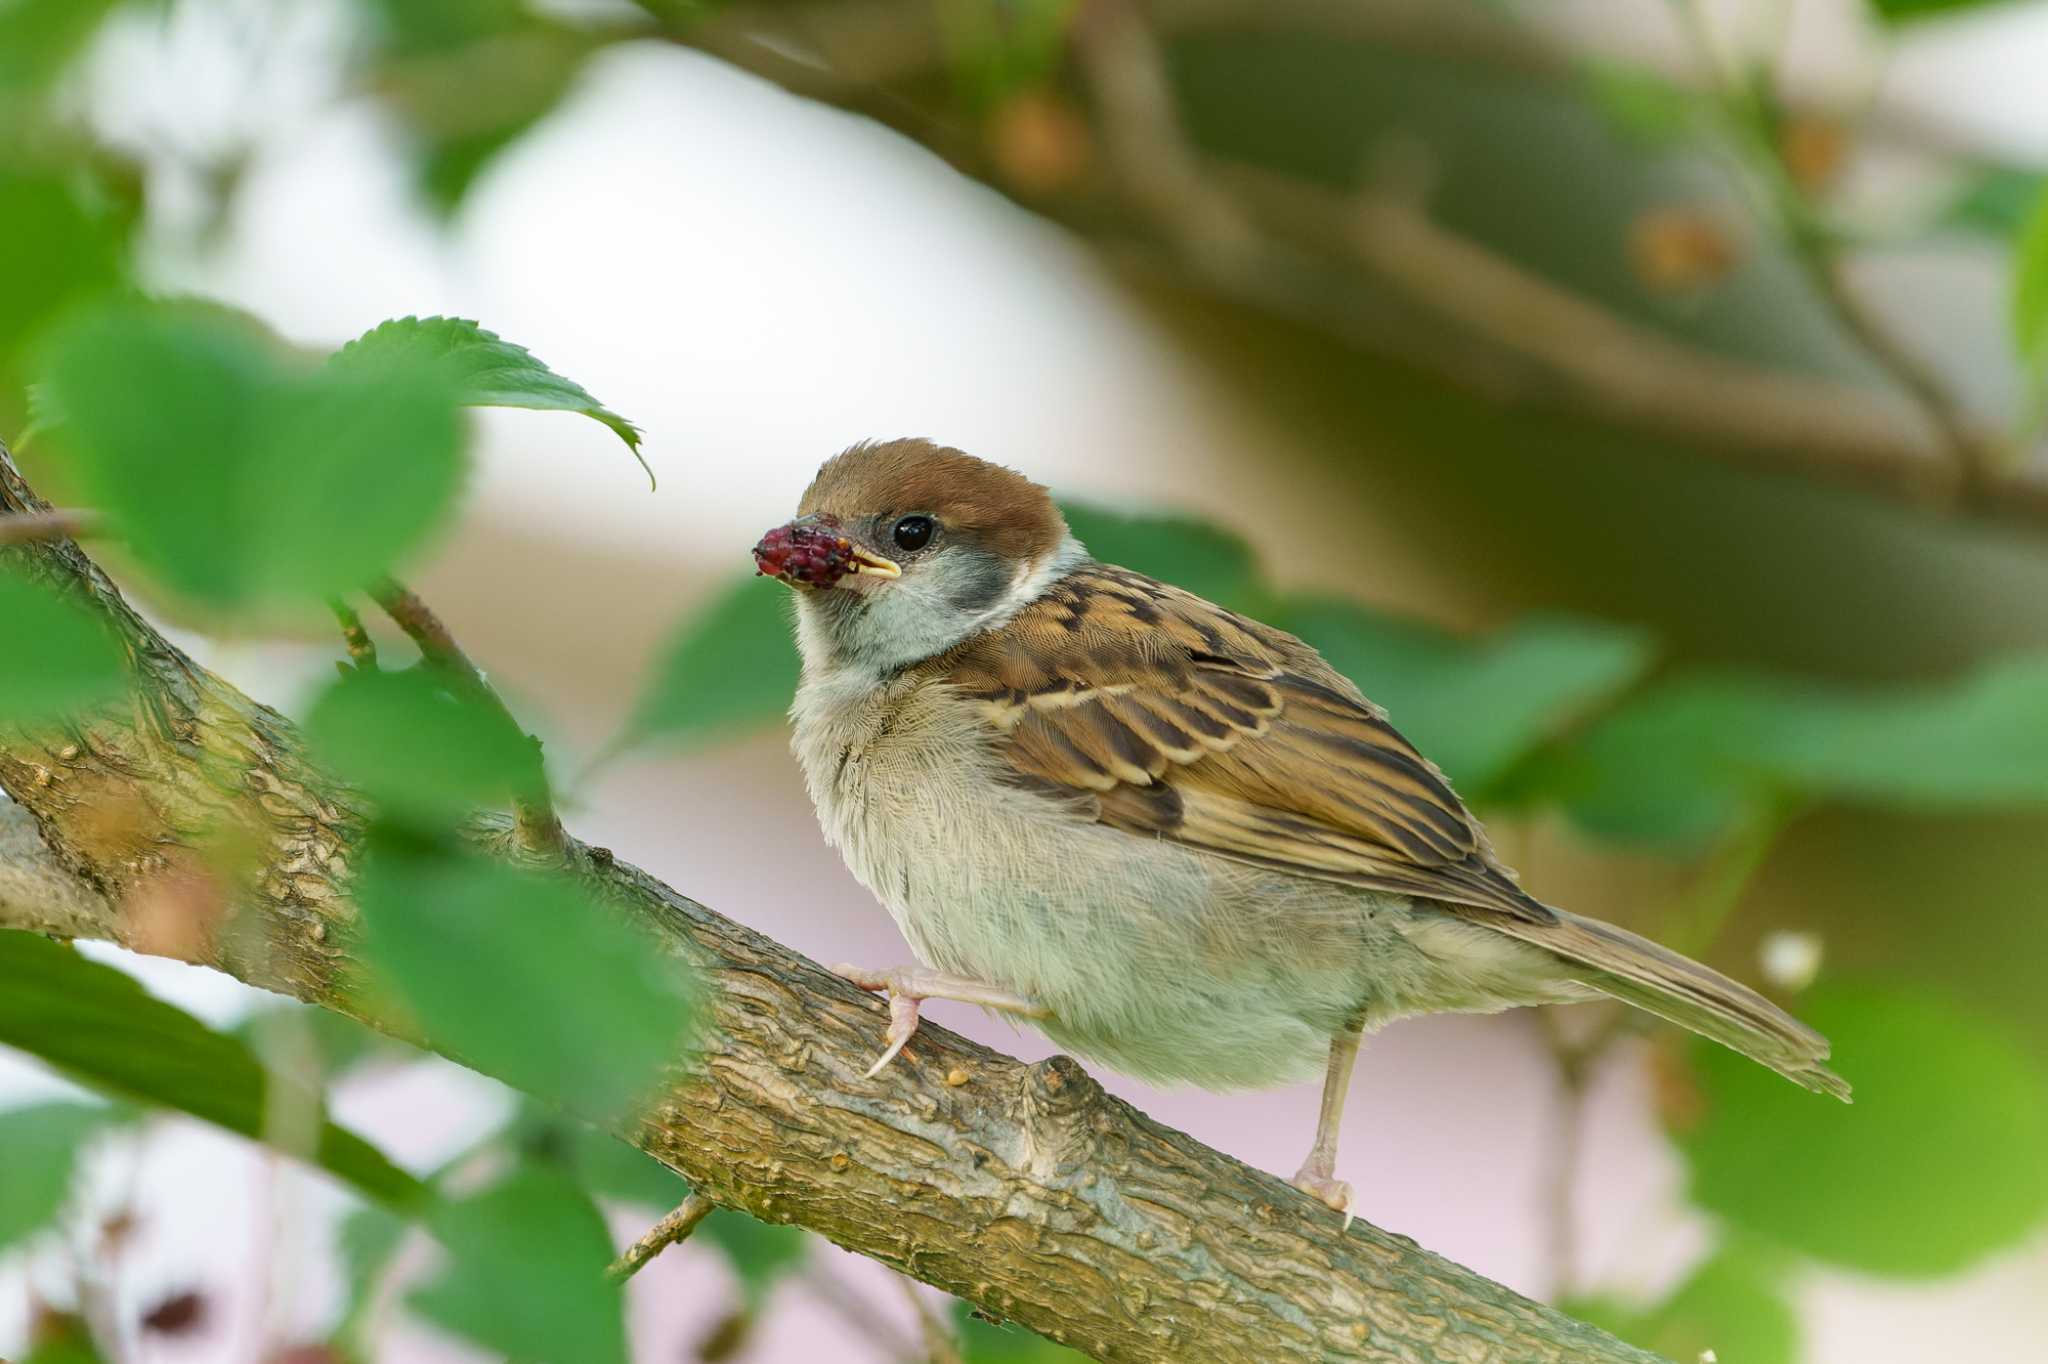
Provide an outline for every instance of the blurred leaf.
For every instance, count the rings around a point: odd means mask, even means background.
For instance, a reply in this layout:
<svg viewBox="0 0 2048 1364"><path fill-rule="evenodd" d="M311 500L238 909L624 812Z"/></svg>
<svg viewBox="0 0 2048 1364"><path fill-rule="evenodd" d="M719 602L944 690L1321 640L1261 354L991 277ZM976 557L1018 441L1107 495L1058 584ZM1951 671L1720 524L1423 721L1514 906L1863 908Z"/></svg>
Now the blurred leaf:
<svg viewBox="0 0 2048 1364"><path fill-rule="evenodd" d="M1615 838L1702 842L1716 835L1743 810L1775 790L1760 756L1806 731L1826 725L1826 700L1754 678L1711 675L1682 677L1627 702L1568 746L1551 773L1572 816L1589 831Z"/></svg>
<svg viewBox="0 0 2048 1364"><path fill-rule="evenodd" d="M1990 236L2002 242L2017 239L2048 186L2048 177L2034 171L1992 166L1971 179L1940 215L1940 223Z"/></svg>
<svg viewBox="0 0 2048 1364"><path fill-rule="evenodd" d="M809 1235L800 1227L766 1223L743 1212L722 1208L713 1211L699 1226L696 1234L723 1251L740 1281L746 1313L757 1317L777 1283L800 1266L808 1253Z"/></svg>
<svg viewBox="0 0 2048 1364"><path fill-rule="evenodd" d="M391 672L353 672L330 683L306 716L305 731L313 754L342 777L366 791L385 818L434 828L481 807L501 808L517 796L538 788L540 756L536 747L503 710L451 693L443 680L426 667Z"/></svg>
<svg viewBox="0 0 2048 1364"><path fill-rule="evenodd" d="M1272 622L1302 637L1387 711L1393 724L1448 775L1466 799L1481 803L1517 760L1641 676L1652 660L1653 646L1639 631L1565 618L1529 617L1487 636L1466 640L1418 622L1395 619L1334 598L1301 598L1290 601Z"/></svg>
<svg viewBox="0 0 2048 1364"><path fill-rule="evenodd" d="M1000 5L956 2L934 7L947 52L947 64L961 101L970 111L985 112L1018 90L1044 84L1056 74L1064 49L1067 30L1080 0L1012 0Z"/></svg>
<svg viewBox="0 0 2048 1364"><path fill-rule="evenodd" d="M118 1116L112 1108L68 1102L52 1102L0 1112L0 1149L5 1158L0 1164L0 1254L50 1224L64 1208L70 1196L77 1159L93 1134Z"/></svg>
<svg viewBox="0 0 2048 1364"><path fill-rule="evenodd" d="M38 1057L63 1074L112 1094L175 1109L255 1140L263 1140L272 1081L247 1046L149 994L130 976L33 933L0 929L0 1042ZM425 1195L421 1185L359 1136L323 1121L314 1158L318 1165L375 1199L399 1207L413 1206ZM285 1092L280 1099L318 1110L322 1102L317 1092Z"/></svg>
<svg viewBox="0 0 2048 1364"><path fill-rule="evenodd" d="M682 1202L691 1193L687 1182L659 1161L612 1135L574 1117L550 1110L528 1099L507 1126L505 1137L531 1160L557 1163L594 1195L666 1211Z"/></svg>
<svg viewBox="0 0 2048 1364"><path fill-rule="evenodd" d="M1588 98L1618 131L1649 146L1668 144L1692 131L1702 98L1645 68L1595 58L1584 63L1582 76Z"/></svg>
<svg viewBox="0 0 2048 1364"><path fill-rule="evenodd" d="M2012 1041L1981 1022L1939 1001L1895 990L1835 987L1818 989L1802 1000L1801 1017L1829 1037L1838 1066L1857 1086L1853 1107L1820 1101L1734 1053L1705 1043L1690 1049L1705 1110L1696 1126L1674 1137L1690 1166L1692 1201L1744 1232L1853 1270L1904 1277L1951 1274L2032 1232L2048 1209L2048 1082Z"/></svg>
<svg viewBox="0 0 2048 1364"><path fill-rule="evenodd" d="M386 832L374 840L357 883L368 957L398 991L433 1042L506 1082L595 1118L621 1111L646 1091L685 1042L694 1004L685 978L688 967L569 878L524 871L466 854L413 847Z"/></svg>
<svg viewBox="0 0 2048 1364"><path fill-rule="evenodd" d="M1256 609L1262 602L1255 559L1249 543L1232 532L1195 518L1169 514L1129 513L1079 503L1061 503L1070 529L1097 560L1142 572L1234 610Z"/></svg>
<svg viewBox="0 0 2048 1364"><path fill-rule="evenodd" d="M283 353L238 317L206 307L126 304L99 308L62 328L48 349L49 405L62 422L56 433L88 500L116 520L132 551L169 586L213 607L233 607L268 601L310 601L358 588L419 544L446 513L457 488L465 439L454 396L430 368L377 374L296 371Z"/></svg>
<svg viewBox="0 0 2048 1364"><path fill-rule="evenodd" d="M255 1009L230 1032L253 1049L275 1070L286 1058L269 1056L264 1052L269 1040L285 1028L300 1033L311 1044L318 1067L317 1075L329 1082L342 1079L355 1069L379 1061L409 1062L424 1058L418 1049L337 1012L292 1002L282 1002Z"/></svg>
<svg viewBox="0 0 2048 1364"><path fill-rule="evenodd" d="M409 1221L373 1204L364 1204L342 1218L335 1235L335 1243L345 1271L345 1305L333 1336L351 1356L371 1357L365 1336L375 1308L377 1292L403 1245Z"/></svg>
<svg viewBox="0 0 2048 1364"><path fill-rule="evenodd" d="M1914 21L1970 9L1986 8L2006 0L1870 0L1871 7L1881 18L1893 23Z"/></svg>
<svg viewBox="0 0 2048 1364"><path fill-rule="evenodd" d="M591 1200L562 1174L545 1168L525 1167L481 1194L442 1206L433 1217L433 1228L450 1253L447 1268L407 1299L423 1316L493 1351L544 1364L625 1364L626 1350L621 1295L603 1276L613 1252L607 1229Z"/></svg>
<svg viewBox="0 0 2048 1364"><path fill-rule="evenodd" d="M409 56L443 52L506 33L531 22L534 13L526 0L365 0L362 7L375 18L380 45L388 52Z"/></svg>
<svg viewBox="0 0 2048 1364"><path fill-rule="evenodd" d="M1663 1304L1644 1310L1601 1298L1569 1300L1559 1305L1566 1314L1602 1328L1626 1341L1673 1360L1690 1361L1712 1356L1733 1364L1799 1364L1799 1335L1796 1317L1779 1288L1776 1268L1734 1248L1725 1248L1697 1267Z"/></svg>
<svg viewBox="0 0 2048 1364"><path fill-rule="evenodd" d="M798 681L799 663L791 631L788 588L766 577L737 581L688 617L672 634L633 715L614 748L650 740L700 741L732 738L782 717L788 710Z"/></svg>
<svg viewBox="0 0 2048 1364"><path fill-rule="evenodd" d="M34 89L46 85L83 51L109 13L119 6L120 0L0 0L0 91Z"/></svg>
<svg viewBox="0 0 2048 1364"><path fill-rule="evenodd" d="M444 378L463 404L580 413L608 427L620 437L653 480L640 449L640 429L603 405L579 384L556 374L522 347L506 341L472 321L441 317L390 320L343 347L329 363L332 371L386 376L427 370Z"/></svg>
<svg viewBox="0 0 2048 1364"><path fill-rule="evenodd" d="M89 211L68 181L55 177L26 176L0 166L0 223L5 223L9 247L0 260L0 370L20 345L67 304L119 282L123 248L122 233L105 216ZM8 59L7 9L0 8L0 88L5 86L4 66ZM57 0L60 5L78 5L78 0Z"/></svg>
<svg viewBox="0 0 2048 1364"><path fill-rule="evenodd" d="M35 728L78 714L122 694L126 684L125 660L119 645L102 623L70 594L19 571L16 563L0 558L0 723Z"/></svg>
<svg viewBox="0 0 2048 1364"><path fill-rule="evenodd" d="M91 1339L91 1332L84 1320L77 1313L56 1311L45 1307L32 1319L30 1352L21 1364L101 1364L101 1357Z"/></svg>
<svg viewBox="0 0 2048 1364"><path fill-rule="evenodd" d="M1679 678L1621 706L1558 756L1552 778L1574 816L1590 830L1616 837L1697 840L1713 835L1743 807L1781 792L1909 809L1974 810L2048 803L2048 656L2000 660L1945 686L1880 694L1741 675L1711 674Z"/></svg>
<svg viewBox="0 0 2048 1364"><path fill-rule="evenodd" d="M2048 358L2048 188L2044 188L2036 197L2014 249L2014 277L2010 309L2014 344L2025 369L2038 382Z"/></svg>
<svg viewBox="0 0 2048 1364"><path fill-rule="evenodd" d="M1089 1364L1089 1357L1015 1325L996 1325L974 1315L972 1305L958 1300L954 1308L954 1318L965 1364Z"/></svg>

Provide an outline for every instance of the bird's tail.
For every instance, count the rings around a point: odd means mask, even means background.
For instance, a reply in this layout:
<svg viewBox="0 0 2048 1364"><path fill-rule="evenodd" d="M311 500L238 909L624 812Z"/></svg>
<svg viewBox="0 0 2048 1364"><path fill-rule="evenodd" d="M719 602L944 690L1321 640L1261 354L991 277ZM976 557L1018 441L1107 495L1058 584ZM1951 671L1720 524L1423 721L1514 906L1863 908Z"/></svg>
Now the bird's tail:
<svg viewBox="0 0 2048 1364"><path fill-rule="evenodd" d="M1810 1090L1850 1101L1850 1084L1824 1064L1830 1053L1827 1039L1794 1018L1748 987L1643 937L1610 924L1557 911L1558 920L1545 924L1493 921L1491 926L1550 951L1587 970L1579 978L1594 989L1700 1034L1753 1059Z"/></svg>

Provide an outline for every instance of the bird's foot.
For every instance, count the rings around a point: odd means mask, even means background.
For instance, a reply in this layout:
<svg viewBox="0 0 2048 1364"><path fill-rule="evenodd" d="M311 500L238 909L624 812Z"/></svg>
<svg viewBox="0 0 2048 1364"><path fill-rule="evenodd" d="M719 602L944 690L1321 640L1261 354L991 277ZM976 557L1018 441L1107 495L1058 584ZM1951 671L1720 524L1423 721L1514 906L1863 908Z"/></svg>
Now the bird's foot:
<svg viewBox="0 0 2048 1364"><path fill-rule="evenodd" d="M1353 1191L1349 1183L1335 1179L1327 1169L1318 1169L1314 1161L1303 1166L1290 1182L1293 1186L1321 1202L1344 1216L1343 1230L1347 1231L1355 1215L1351 1207Z"/></svg>
<svg viewBox="0 0 2048 1364"><path fill-rule="evenodd" d="M964 977L917 967L900 967L877 970L843 964L833 967L835 973L863 989L887 993L891 1020L885 1036L886 1049L865 1075L871 1079L903 1050L919 1026L919 1006L924 999L945 998L1035 1018L1047 1017L1049 1011L1027 997Z"/></svg>

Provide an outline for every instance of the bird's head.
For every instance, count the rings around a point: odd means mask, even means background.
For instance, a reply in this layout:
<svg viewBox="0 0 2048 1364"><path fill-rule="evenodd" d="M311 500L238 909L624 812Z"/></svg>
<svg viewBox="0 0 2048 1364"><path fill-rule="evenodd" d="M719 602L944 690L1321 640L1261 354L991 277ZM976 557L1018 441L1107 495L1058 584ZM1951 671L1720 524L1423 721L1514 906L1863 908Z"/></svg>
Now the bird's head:
<svg viewBox="0 0 2048 1364"><path fill-rule="evenodd" d="M800 501L797 518L768 532L752 550L759 571L798 589L800 637L808 663L820 666L853 665L885 672L930 657L1006 620L1085 556L1046 490L1017 472L920 439L857 445L825 463Z"/></svg>

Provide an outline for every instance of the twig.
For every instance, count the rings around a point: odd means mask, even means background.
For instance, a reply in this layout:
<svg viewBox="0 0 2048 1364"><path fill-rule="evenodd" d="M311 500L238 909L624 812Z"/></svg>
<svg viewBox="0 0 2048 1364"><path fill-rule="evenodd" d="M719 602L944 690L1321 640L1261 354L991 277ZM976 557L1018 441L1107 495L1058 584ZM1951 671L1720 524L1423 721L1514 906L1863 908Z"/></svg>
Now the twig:
<svg viewBox="0 0 2048 1364"><path fill-rule="evenodd" d="M924 1291L914 1280L898 1275L897 1280L913 1308L919 1322L927 1364L964 1364L964 1358L953 1330L934 1308Z"/></svg>
<svg viewBox="0 0 2048 1364"><path fill-rule="evenodd" d="M423 657L449 675L475 699L517 728L517 722L504 702L433 610L415 593L392 578L382 578L371 586L368 594L418 647ZM522 851L531 856L559 860L567 850L567 837L552 804L537 738L533 740L534 760L528 793L513 800L516 839Z"/></svg>
<svg viewBox="0 0 2048 1364"><path fill-rule="evenodd" d="M1784 114L1770 60L1754 75L1727 49L1699 0L1671 0L1671 5L1702 66L1705 85L1755 176L1765 214L1777 220L1795 264L1840 326L1874 364L1911 398L1939 437L1954 468L1953 495L1964 504L1979 504L1992 490L1997 445L1992 438L1976 429L1964 406L1938 371L1905 343L1861 296L1848 276L1840 236L1816 220L1811 203L1786 162L1784 141L1776 132Z"/></svg>
<svg viewBox="0 0 2048 1364"><path fill-rule="evenodd" d="M623 1284L670 1246L685 1241L716 1206L701 1194L693 1193L663 1217L609 1266L606 1272L607 1279L614 1284Z"/></svg>
<svg viewBox="0 0 2048 1364"><path fill-rule="evenodd" d="M1198 163L1198 196L1221 190L1252 228L1250 258L1188 250L1185 229L1164 227L1155 214L1175 196L1123 194L1114 205L1086 191L1034 200L1030 207L1092 238L1142 250L1147 236L1162 238L1189 282L1251 308L1308 322L1347 344L1422 370L1494 403L1579 413L1655 436L1660 447L1752 468L1841 482L1909 504L1953 508L2037 530L2048 528L2048 480L1993 469L1977 495L1964 497L1945 433L1911 418L1924 409L1914 396L1816 380L1731 359L1626 319L1427 219L1413 204L1357 200L1269 170L1206 156ZM943 58L912 8L872 2L862 8L889 37L879 61L852 17L829 23L819 6L735 7L704 23L663 33L804 96L875 118L932 149L967 174L995 181L997 171L955 124L927 114L900 95ZM1278 22L1277 14L1207 0L1147 9L1151 20L1174 31L1218 21ZM1359 6L1295 6L1307 22L1347 22ZM1397 291L1398 305L1386 304L1382 285ZM1160 183L1186 187L1178 171Z"/></svg>
<svg viewBox="0 0 2048 1364"><path fill-rule="evenodd" d="M378 657L375 643L366 630L359 615L343 599L329 598L327 605L338 622L347 652L357 669L364 671L375 671L378 666Z"/></svg>
<svg viewBox="0 0 2048 1364"><path fill-rule="evenodd" d="M873 1342L884 1356L910 1364L927 1364L926 1357L918 1342L906 1336L876 1314L868 1301L853 1291L817 1257L812 1257L801 1272L800 1280L822 1305L839 1317L845 1325Z"/></svg>
<svg viewBox="0 0 2048 1364"><path fill-rule="evenodd" d="M43 542L61 539L80 539L96 534L102 528L103 520L95 510L66 508L23 512L0 517L0 547Z"/></svg>

